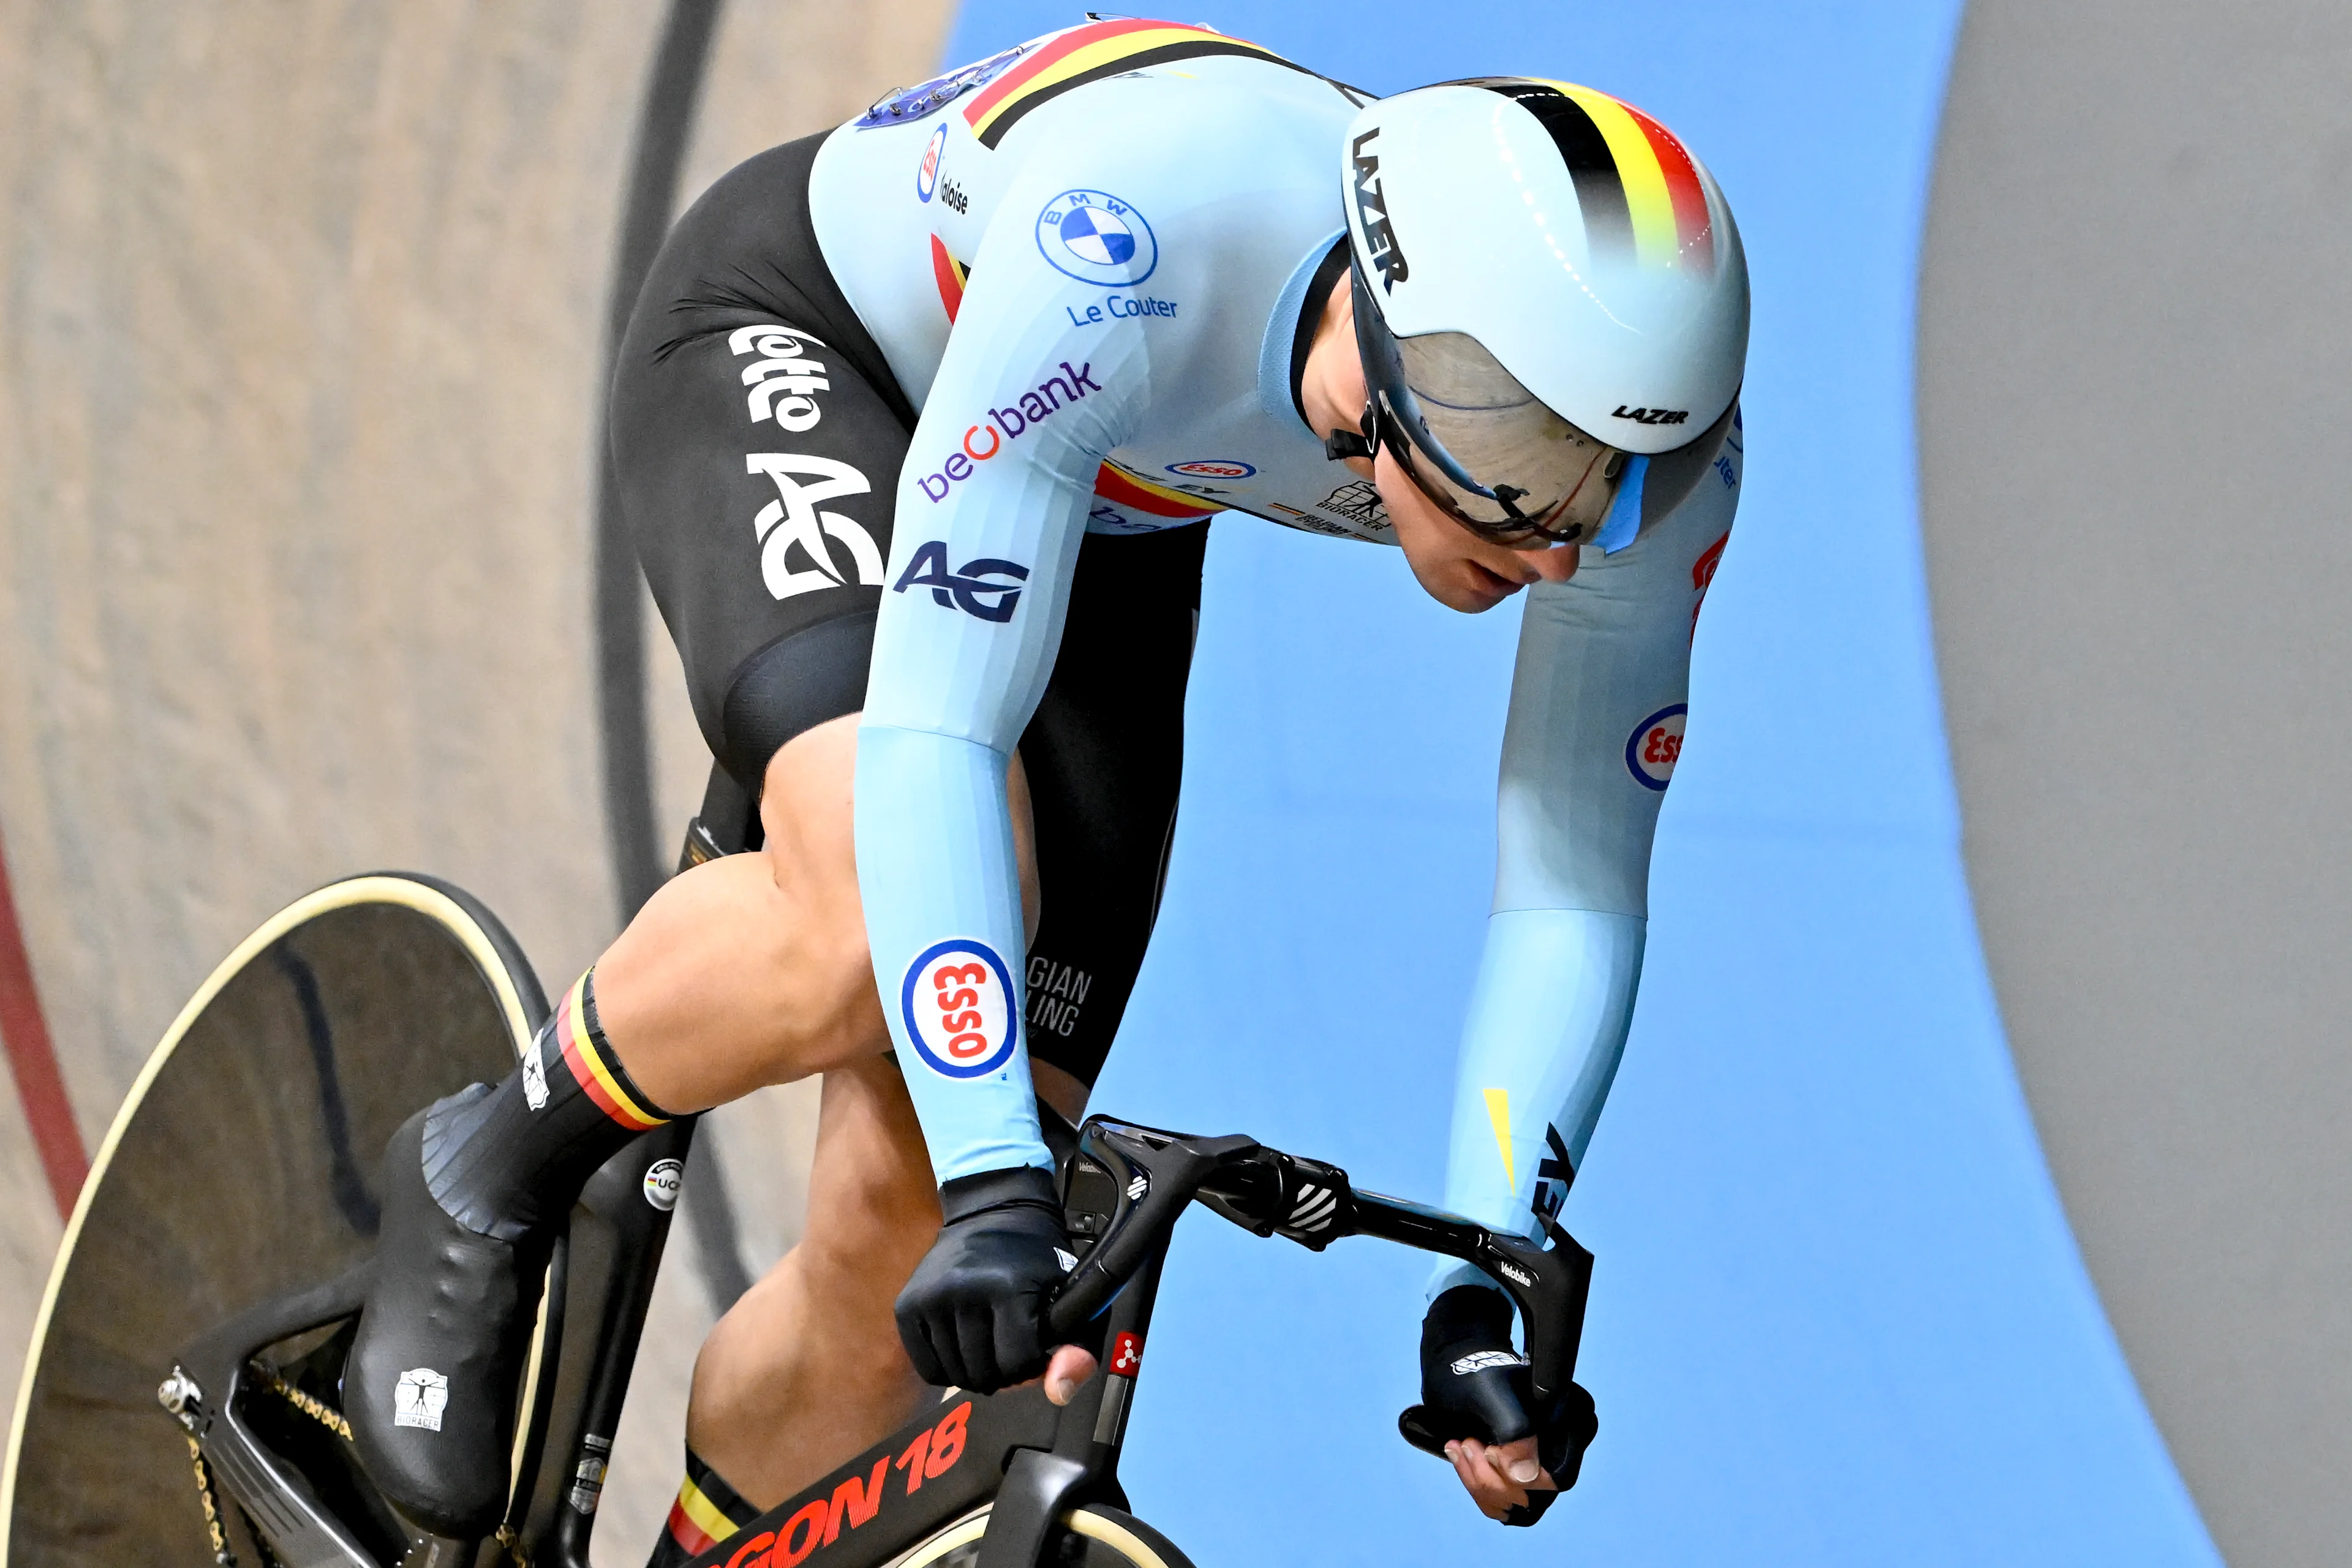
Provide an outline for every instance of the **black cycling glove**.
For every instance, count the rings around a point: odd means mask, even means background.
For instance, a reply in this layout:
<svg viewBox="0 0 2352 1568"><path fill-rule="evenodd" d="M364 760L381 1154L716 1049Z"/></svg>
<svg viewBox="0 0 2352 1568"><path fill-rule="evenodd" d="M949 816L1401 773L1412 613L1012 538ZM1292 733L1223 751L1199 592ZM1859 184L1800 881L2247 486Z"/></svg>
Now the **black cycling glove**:
<svg viewBox="0 0 2352 1568"><path fill-rule="evenodd" d="M1499 1290L1470 1284L1444 1291L1432 1304L1423 1322L1421 1349L1423 1403L1401 1414L1399 1429L1410 1444L1443 1458L1445 1442L1472 1437L1490 1446L1510 1443L1533 1434L1538 1436L1538 1460L1559 1490L1529 1489L1528 1504L1512 1508L1501 1522L1513 1526L1532 1526L1559 1493L1573 1487L1598 1425L1591 1394L1573 1382L1537 1416L1527 1360L1512 1349L1513 1308Z"/></svg>
<svg viewBox="0 0 2352 1568"><path fill-rule="evenodd" d="M940 1187L943 1225L939 1237L897 1299L895 1311L901 1339L918 1373L930 1384L991 1393L1041 1374L1051 1354L1042 1314L1045 1304L1075 1263L1051 1174L1036 1167L1020 1167L951 1180Z"/></svg>

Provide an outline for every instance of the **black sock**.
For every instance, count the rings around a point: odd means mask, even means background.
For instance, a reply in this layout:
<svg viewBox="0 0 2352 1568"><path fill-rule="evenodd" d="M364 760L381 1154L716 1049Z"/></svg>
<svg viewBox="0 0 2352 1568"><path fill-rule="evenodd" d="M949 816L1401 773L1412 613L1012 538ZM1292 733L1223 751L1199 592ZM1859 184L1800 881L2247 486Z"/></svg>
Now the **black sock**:
<svg viewBox="0 0 2352 1568"><path fill-rule="evenodd" d="M686 1454L686 1477L646 1568L677 1568L736 1533L759 1517L761 1510L748 1503L689 1447Z"/></svg>
<svg viewBox="0 0 2352 1568"><path fill-rule="evenodd" d="M634 1138L672 1118L635 1087L603 1036L596 1016L592 969L569 991L538 1036L520 1068L493 1089L478 1085L433 1107L423 1131L423 1165L430 1191L448 1214L478 1233L512 1243L562 1219L591 1173Z"/></svg>

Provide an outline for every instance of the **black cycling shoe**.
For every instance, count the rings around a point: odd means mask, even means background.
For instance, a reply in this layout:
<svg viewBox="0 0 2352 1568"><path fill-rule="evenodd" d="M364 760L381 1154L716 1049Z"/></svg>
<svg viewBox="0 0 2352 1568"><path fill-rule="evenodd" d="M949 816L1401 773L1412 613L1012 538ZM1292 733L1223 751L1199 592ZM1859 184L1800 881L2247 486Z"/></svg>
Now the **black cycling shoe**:
<svg viewBox="0 0 2352 1568"><path fill-rule="evenodd" d="M400 1513L429 1533L464 1541L486 1537L500 1524L508 1499L515 1406L546 1262L544 1246L503 1242L477 1233L450 1216L430 1193L422 1167L423 1129L436 1107L410 1118L390 1140L383 1173L383 1217L373 1276L343 1375L343 1409L367 1475ZM489 1091L478 1083L454 1099L461 1101Z"/></svg>

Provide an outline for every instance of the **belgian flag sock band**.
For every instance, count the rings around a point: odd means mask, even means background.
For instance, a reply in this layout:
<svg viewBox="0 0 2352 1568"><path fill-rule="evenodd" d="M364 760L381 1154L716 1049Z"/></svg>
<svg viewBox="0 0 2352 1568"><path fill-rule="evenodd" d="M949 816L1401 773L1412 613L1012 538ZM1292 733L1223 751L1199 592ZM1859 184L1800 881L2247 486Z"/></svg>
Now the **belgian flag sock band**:
<svg viewBox="0 0 2352 1568"><path fill-rule="evenodd" d="M597 1019L592 968L564 996L514 1073L495 1088L478 1085L434 1105L424 1128L423 1163L429 1188L446 1212L477 1233L512 1242L555 1224L567 1213L589 1175L633 1138L672 1119L635 1085L604 1036Z"/></svg>
<svg viewBox="0 0 2352 1568"><path fill-rule="evenodd" d="M677 1568L753 1521L761 1511L747 1502L689 1447L686 1453L686 1476L663 1531L646 1568Z"/></svg>

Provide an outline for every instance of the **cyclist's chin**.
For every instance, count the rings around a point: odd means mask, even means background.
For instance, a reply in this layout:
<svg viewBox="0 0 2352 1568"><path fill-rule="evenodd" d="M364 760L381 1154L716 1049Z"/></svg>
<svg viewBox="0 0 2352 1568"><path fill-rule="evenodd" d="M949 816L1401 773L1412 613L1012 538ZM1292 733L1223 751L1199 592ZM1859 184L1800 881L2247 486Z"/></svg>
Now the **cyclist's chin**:
<svg viewBox="0 0 2352 1568"><path fill-rule="evenodd" d="M1509 580L1471 560L1457 557L1428 563L1417 559L1411 562L1416 577L1429 595L1448 607L1465 614L1480 614L1491 609L1519 592L1525 584Z"/></svg>

